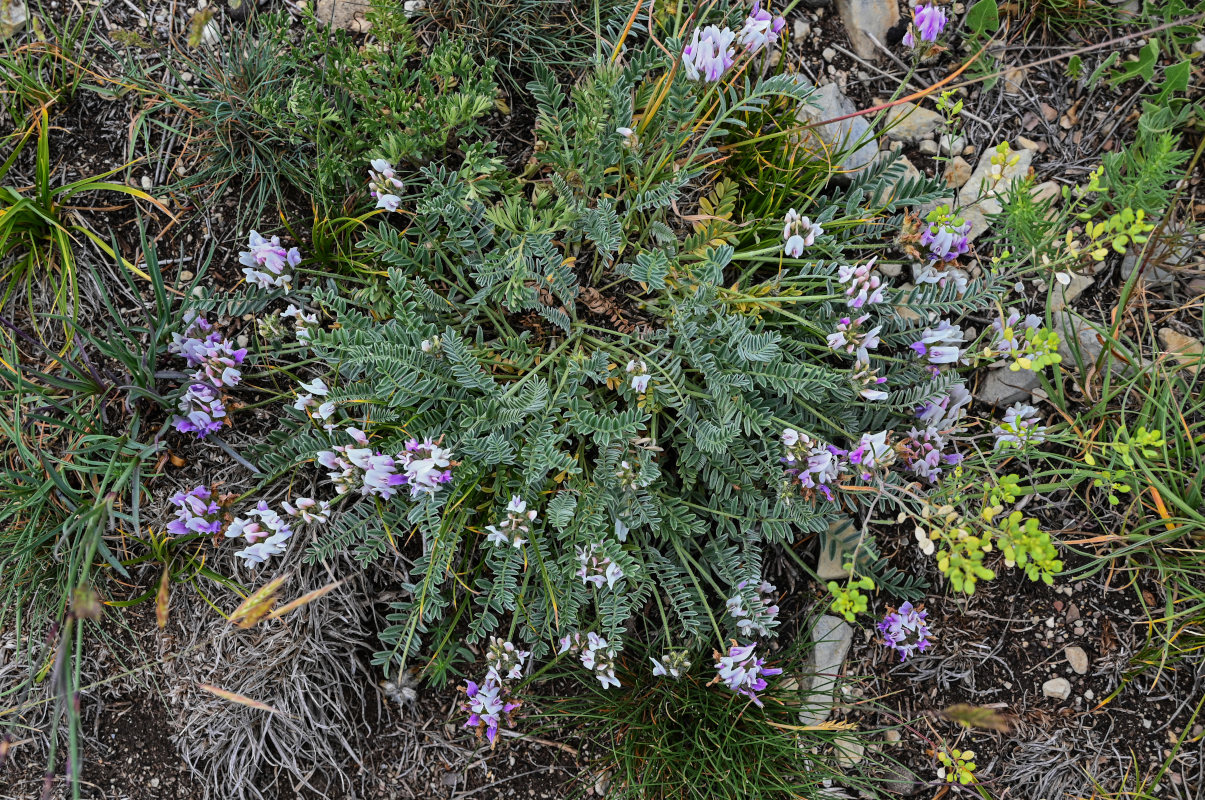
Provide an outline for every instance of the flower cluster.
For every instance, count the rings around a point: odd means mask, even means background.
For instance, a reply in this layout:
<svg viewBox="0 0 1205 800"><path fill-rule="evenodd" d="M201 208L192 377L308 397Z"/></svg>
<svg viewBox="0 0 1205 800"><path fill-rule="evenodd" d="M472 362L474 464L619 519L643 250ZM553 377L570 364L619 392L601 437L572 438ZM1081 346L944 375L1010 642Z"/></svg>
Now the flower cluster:
<svg viewBox="0 0 1205 800"><path fill-rule="evenodd" d="M400 197L395 193L403 189L403 182L396 177L394 168L390 162L384 159L372 159L369 173L369 186L371 195L376 201L376 208L392 212L397 211L401 201Z"/></svg>
<svg viewBox="0 0 1205 800"><path fill-rule="evenodd" d="M913 10L913 24L902 39L903 44L908 47L915 47L917 34L921 40L930 43L935 42L944 29L947 23L947 17L945 11L932 3L928 3Z"/></svg>
<svg viewBox="0 0 1205 800"><path fill-rule="evenodd" d="M500 526L490 525L485 527L488 532L487 541L501 547L509 545L515 548L519 548L528 541L522 536L530 531L530 526L537 518L537 512L533 509L528 511L526 502L519 495L513 495L506 508L507 512L506 520Z"/></svg>
<svg viewBox="0 0 1205 800"><path fill-rule="evenodd" d="M1037 409L1033 406L1018 402L1006 410L1003 421L994 427L995 442L994 449L998 450L1013 448L1020 450L1031 444L1038 444L1045 440L1045 427L1041 425Z"/></svg>
<svg viewBox="0 0 1205 800"><path fill-rule="evenodd" d="M852 308L859 309L865 306L885 302L885 298L881 278L872 272L877 256L865 264L857 266L847 265L839 267L838 278L839 282L845 286L845 294L847 298L847 305Z"/></svg>
<svg viewBox="0 0 1205 800"><path fill-rule="evenodd" d="M230 524L225 533L226 538L244 538L249 544L242 550L234 552L236 556L245 560L248 566L256 566L271 557L283 553L287 542L293 536L293 531L287 521L268 506L266 502L260 501L255 508L247 512L247 517L236 517Z"/></svg>
<svg viewBox="0 0 1205 800"><path fill-rule="evenodd" d="M778 606L774 603L776 587L768 582L762 581L755 588L755 603L750 607L746 607L746 596L740 592L748 586L748 581L742 581L736 585L737 593L727 600L726 607L729 615L735 619L738 630L743 636L750 637L756 632L764 637L770 635L770 628L774 623L779 610Z"/></svg>
<svg viewBox="0 0 1205 800"><path fill-rule="evenodd" d="M173 425L179 432L194 433L201 439L221 429L226 413L219 390L224 387L237 386L243 377L239 368L246 356L246 348L236 348L219 334L207 320L190 312L184 317L187 325L183 333L173 333L173 340L168 347L169 351L185 359L189 367L195 368L188 385L178 404L180 415L174 418Z"/></svg>
<svg viewBox="0 0 1205 800"><path fill-rule="evenodd" d="M948 262L955 261L969 250L968 235L972 227L971 223L952 213L948 206L940 206L929 214L927 218L928 226L921 232L920 243L929 248L929 259Z"/></svg>
<svg viewBox="0 0 1205 800"><path fill-rule="evenodd" d="M672 650L663 654L660 660L653 658L649 658L653 665L652 676L670 677L676 680L684 676L689 670L692 665L688 658L689 654L687 650Z"/></svg>
<svg viewBox="0 0 1205 800"><path fill-rule="evenodd" d="M298 497L295 505L287 501L281 504L286 514L308 525L324 524L329 521L331 506L330 501L320 501L306 497Z"/></svg>
<svg viewBox="0 0 1205 800"><path fill-rule="evenodd" d="M909 602L904 602L898 610L887 614L877 625L879 632L883 635L885 644L898 652L902 661L915 652L922 652L929 646L931 633L926 623L927 612L917 609Z"/></svg>
<svg viewBox="0 0 1205 800"><path fill-rule="evenodd" d="M320 324L316 314L312 313L307 314L301 309L291 304L280 314L281 319L292 319L296 338L299 343L308 344L311 340L314 331L318 329Z"/></svg>
<svg viewBox="0 0 1205 800"><path fill-rule="evenodd" d="M864 399L870 401L880 401L888 398L888 393L879 387L886 383L887 378L878 376L876 369L871 366L866 348L859 348L856 354L854 370L851 374L851 380L859 395Z"/></svg>
<svg viewBox="0 0 1205 800"><path fill-rule="evenodd" d="M434 495L443 484L449 483L452 479L452 467L456 465L452 460L452 452L428 438L422 442L412 439L406 443L404 452L397 457L397 464L404 472L404 483L410 486L412 498L423 494Z"/></svg>
<svg viewBox="0 0 1205 800"><path fill-rule="evenodd" d="M869 315L862 315L855 318L843 317L838 321L837 330L827 336L827 345L835 351L843 350L851 355L859 350L863 352L877 348L880 342L879 334L883 328L880 324L863 332L862 328L869 319Z"/></svg>
<svg viewBox="0 0 1205 800"><path fill-rule="evenodd" d="M465 685L466 700L461 703L461 708L469 715L464 727L476 730L478 736L484 735L491 747L495 745L499 729L505 721L508 726L513 726L513 713L522 703L510 698L508 688L488 677L482 684L467 680Z"/></svg>
<svg viewBox="0 0 1205 800"><path fill-rule="evenodd" d="M621 568L602 552L602 547L597 543L591 543L588 548L578 547L576 551L580 567L576 574L587 584L593 584L600 589L604 584L609 588L613 589L616 582L624 577Z"/></svg>
<svg viewBox="0 0 1205 800"><path fill-rule="evenodd" d="M813 245L817 237L823 235L823 229L820 224L812 222L808 217L799 215L793 207L787 213L783 230L784 248L784 254L791 258L799 258L805 249Z"/></svg>
<svg viewBox="0 0 1205 800"><path fill-rule="evenodd" d="M773 17L768 10L760 8L760 0L756 0L739 34L739 41L752 55L768 45L772 37L776 36L785 26L785 19L781 16Z"/></svg>
<svg viewBox="0 0 1205 800"><path fill-rule="evenodd" d="M703 80L707 82L718 82L725 71L733 65L735 53L733 45L736 34L730 29L710 25L702 29L696 28L691 41L683 50L682 65L687 77L693 81Z"/></svg>
<svg viewBox="0 0 1205 800"><path fill-rule="evenodd" d="M963 340L962 328L942 319L936 327L926 328L922 331L920 339L909 347L932 365L947 364L957 364L964 354L960 345Z"/></svg>
<svg viewBox="0 0 1205 800"><path fill-rule="evenodd" d="M356 447L352 445L338 445L329 450L317 453L317 463L330 470L328 474L338 494L344 494L356 490L367 496L376 496L388 500L407 482L405 476L398 473L394 457L378 451L374 452L370 447ZM358 444L367 445L367 438L360 432L350 428L347 432L355 438Z"/></svg>
<svg viewBox="0 0 1205 800"><path fill-rule="evenodd" d="M191 378L194 382L207 384L215 388L236 386L241 380L241 371L237 368L244 362L247 351L245 347L236 349L216 331L208 321L190 312L184 317L188 325L183 333L173 333L173 340L168 346L169 351L185 359L189 367L196 368Z"/></svg>
<svg viewBox="0 0 1205 800"><path fill-rule="evenodd" d="M175 518L167 524L167 533L176 536L195 534L218 534L222 527L222 509L220 504L214 500L213 493L207 486L198 486L186 492L179 492L169 497L169 502L176 507Z"/></svg>
<svg viewBox="0 0 1205 800"><path fill-rule="evenodd" d="M829 502L834 499L831 484L835 483L842 471L845 451L812 439L807 434L788 428L783 431L782 440L785 452L782 462L788 465L786 471L788 475L799 481L806 495L819 491Z"/></svg>
<svg viewBox="0 0 1205 800"><path fill-rule="evenodd" d="M782 669L764 667L765 660L754 655L755 645L738 646L734 640L727 655L721 655L718 651L714 653L715 665L717 676L711 683L722 682L731 690L750 699L756 705L762 708L763 704L757 693L766 689L768 684L765 679L782 673Z"/></svg>
<svg viewBox="0 0 1205 800"><path fill-rule="evenodd" d="M615 661L617 651L606 639L591 631L584 639L579 632L562 637L558 654L571 653L580 653L581 664L594 673L604 689L610 686L618 687L621 685L615 673Z"/></svg>
<svg viewBox="0 0 1205 800"><path fill-rule="evenodd" d="M631 376L630 381L631 388L638 394L644 394L647 390L650 378L646 363L642 360L634 360L630 360L626 366L627 375Z"/></svg>
<svg viewBox="0 0 1205 800"><path fill-rule="evenodd" d="M882 431L874 434L867 433L863 434L857 446L848 453L850 464L855 465L861 469L861 476L863 480L870 480L874 471L885 469L895 462L895 449L887 442L888 431Z"/></svg>
<svg viewBox="0 0 1205 800"><path fill-rule="evenodd" d="M291 288L292 278L292 269L300 263L301 255L296 247L286 250L280 243L279 236L274 236L268 241L252 229L249 236L249 250L240 252L239 263L244 265L243 272L248 282L264 289L279 288L287 291Z"/></svg>
<svg viewBox="0 0 1205 800"><path fill-rule="evenodd" d="M918 476L934 482L941 476L944 467L960 464L963 459L962 453L946 452L951 443L951 437L937 428L931 426L923 428L913 427L897 446L897 454L904 467Z"/></svg>
<svg viewBox="0 0 1205 800"><path fill-rule="evenodd" d="M173 418L173 424L177 431L184 433L195 433L198 438L203 438L220 430L226 417L226 412L218 391L212 387L204 384L190 384L177 404L181 415Z"/></svg>
<svg viewBox="0 0 1205 800"><path fill-rule="evenodd" d="M526 659L530 656L530 652L519 649L512 643L491 635L489 647L486 654L487 668L487 681L502 684L509 680L518 680L521 676Z"/></svg>

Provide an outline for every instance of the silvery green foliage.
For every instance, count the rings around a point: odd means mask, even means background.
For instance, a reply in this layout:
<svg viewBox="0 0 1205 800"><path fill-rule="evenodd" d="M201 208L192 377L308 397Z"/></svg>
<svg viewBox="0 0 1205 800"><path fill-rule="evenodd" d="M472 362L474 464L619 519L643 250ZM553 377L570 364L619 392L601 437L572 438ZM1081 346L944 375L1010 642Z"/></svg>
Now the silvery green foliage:
<svg viewBox="0 0 1205 800"><path fill-rule="evenodd" d="M766 546L825 531L839 506L805 497L784 477L779 436L789 426L845 447L866 432L908 426L917 406L950 386L910 359L874 359L890 393L883 403L863 403L850 376L853 362L825 346L825 336L847 312L833 259L798 262L781 270L777 258L735 262L740 244L702 242L683 231L678 211L693 208L712 148L770 103L805 101L811 87L785 75L749 82L719 94L719 108L699 130L695 90L679 79L669 84L658 112L632 138L616 133L661 89L655 56L636 54L626 68L601 67L568 94L547 76L530 87L539 103L536 178L523 190L493 161L468 161L459 171L429 166L403 230L384 222L361 241L361 256L389 270L383 290L349 297L331 285L312 290L311 302L333 326L313 336L312 348L347 422L372 432L374 448L396 453L408 437L441 437L461 462L450 487L415 501L346 496L329 532L312 545L311 560L350 548L365 563L396 547L413 559L377 660L390 665L422 651L446 657L461 629L472 644L496 632L528 646L537 662L567 633L593 629L617 646L640 619L665 611L674 640L720 634L725 600L743 580L758 585ZM875 212L894 225L897 211L935 196L938 187L925 179L898 185L890 204L873 206L903 170L887 160L810 213L836 231L824 252L837 259ZM298 414L287 419L262 450L260 467L280 475L303 464L338 440ZM999 290L990 274L964 294L931 286L911 291L907 303L920 313L956 314L979 305ZM487 543L485 528L505 519L507 502L517 495L539 514L520 548ZM880 311L884 342L905 348L924 323L908 322L891 308L898 291ZM623 577L595 585L580 576L584 554L617 568ZM612 324L589 309L602 289L626 324ZM648 390L638 393L628 375L634 369L649 376Z"/></svg>

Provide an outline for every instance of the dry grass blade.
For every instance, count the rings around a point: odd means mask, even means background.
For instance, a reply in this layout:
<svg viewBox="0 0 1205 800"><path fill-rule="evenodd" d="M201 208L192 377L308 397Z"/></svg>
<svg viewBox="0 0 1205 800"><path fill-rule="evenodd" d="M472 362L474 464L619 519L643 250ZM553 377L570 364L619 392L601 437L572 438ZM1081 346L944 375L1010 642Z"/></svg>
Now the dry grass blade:
<svg viewBox="0 0 1205 800"><path fill-rule="evenodd" d="M1010 732L1012 728L1012 721L1006 716L999 713L993 708L960 703L949 706L940 712L941 716L969 728L979 728L1006 733Z"/></svg>
<svg viewBox="0 0 1205 800"><path fill-rule="evenodd" d="M251 594L230 615L228 620L242 628L250 628L266 616L275 603L278 591L288 579L289 575L285 573L269 582Z"/></svg>
<svg viewBox="0 0 1205 800"><path fill-rule="evenodd" d="M240 694L233 692L205 683L198 684L201 689L221 698L247 707L285 716L289 716L288 715L266 704Z"/></svg>
<svg viewBox="0 0 1205 800"><path fill-rule="evenodd" d="M343 581L335 581L324 586L307 593L280 607L271 611L267 616L271 619L279 618L292 611L305 605L329 593L341 585Z"/></svg>

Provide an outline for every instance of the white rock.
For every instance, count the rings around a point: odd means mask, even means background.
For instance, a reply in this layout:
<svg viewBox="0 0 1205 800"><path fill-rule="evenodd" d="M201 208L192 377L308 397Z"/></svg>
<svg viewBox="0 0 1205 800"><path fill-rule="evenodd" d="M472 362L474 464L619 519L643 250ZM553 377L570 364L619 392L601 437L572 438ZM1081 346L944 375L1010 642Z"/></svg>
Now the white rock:
<svg viewBox="0 0 1205 800"><path fill-rule="evenodd" d="M1089 660L1087 655L1083 648L1076 646L1069 646L1064 649L1064 654L1068 662L1076 674L1082 675L1087 673L1089 666Z"/></svg>
<svg viewBox="0 0 1205 800"><path fill-rule="evenodd" d="M817 725L826 720L831 712L835 688L843 670L844 660L852 641L852 627L842 619L824 614L814 624L812 634L814 645L812 660L814 672L810 681L810 688L802 703L807 707L798 715L802 725Z"/></svg>
<svg viewBox="0 0 1205 800"><path fill-rule="evenodd" d="M793 40L797 43L802 43L811 32L810 24L802 19L795 19L792 26L792 34Z"/></svg>
<svg viewBox="0 0 1205 800"><path fill-rule="evenodd" d="M29 15L27 6L23 0L0 0L0 41L9 38L22 30L28 21Z"/></svg>
<svg viewBox="0 0 1205 800"><path fill-rule="evenodd" d="M898 0L836 0L837 10L845 27L854 51L862 58L873 61L881 57L882 52L874 40L885 45L888 31L898 23L900 18Z"/></svg>
<svg viewBox="0 0 1205 800"><path fill-rule="evenodd" d="M822 50L822 57L824 61L829 62L833 61L836 56L836 52L832 47L827 47Z"/></svg>
<svg viewBox="0 0 1205 800"><path fill-rule="evenodd" d="M845 151L859 141L864 142L851 152L846 153L839 165L840 170L855 171L867 166L878 154L878 146L870 131L869 124L862 115L808 129L804 135L804 143L812 146L817 157L822 157L826 150ZM806 124L824 121L855 113L856 109L852 102L842 93L836 84L827 84L812 92L808 103L801 104L797 113L798 120Z"/></svg>
<svg viewBox="0 0 1205 800"><path fill-rule="evenodd" d="M919 142L936 132L945 123L942 115L914 103L908 102L889 108L886 115L887 135L891 140L913 143Z"/></svg>
<svg viewBox="0 0 1205 800"><path fill-rule="evenodd" d="M153 187L153 183L152 178L148 175L143 175L140 179L141 188L145 191L150 191Z"/></svg>
<svg viewBox="0 0 1205 800"><path fill-rule="evenodd" d="M1044 696L1060 700L1065 700L1069 698L1071 693L1071 687L1070 683L1066 678L1058 677L1046 681L1042 686L1042 691Z"/></svg>
<svg viewBox="0 0 1205 800"><path fill-rule="evenodd" d="M925 139L919 143L918 150L921 154L929 156L936 156L939 151L939 147L936 141L929 139Z"/></svg>
<svg viewBox="0 0 1205 800"><path fill-rule="evenodd" d="M999 180L993 180L988 176L992 168L991 159L995 152L993 148L985 151L981 156L971 177L959 193L959 199L965 206L974 203L978 197L992 198L1007 193L1013 182L1027 175L1033 158L1033 150L1013 150L1012 156L1017 158L1016 163L1004 168Z"/></svg>

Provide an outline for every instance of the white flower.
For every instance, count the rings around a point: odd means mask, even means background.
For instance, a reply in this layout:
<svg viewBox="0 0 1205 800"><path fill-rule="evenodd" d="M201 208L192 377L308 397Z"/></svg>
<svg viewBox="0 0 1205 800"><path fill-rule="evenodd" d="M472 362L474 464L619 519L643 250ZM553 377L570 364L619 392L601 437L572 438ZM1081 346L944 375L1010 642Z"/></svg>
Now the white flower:
<svg viewBox="0 0 1205 800"><path fill-rule="evenodd" d="M316 378L309 383L300 382L301 388L306 392L321 396L325 396L329 393L329 389L321 378Z"/></svg>

